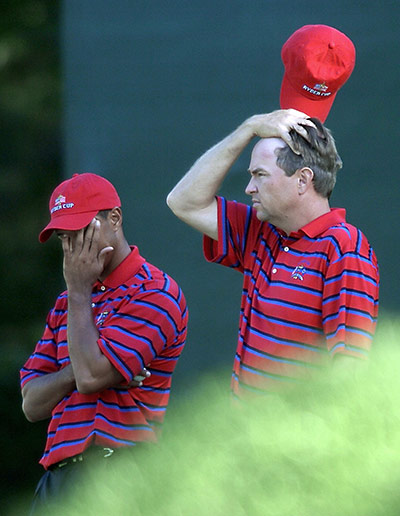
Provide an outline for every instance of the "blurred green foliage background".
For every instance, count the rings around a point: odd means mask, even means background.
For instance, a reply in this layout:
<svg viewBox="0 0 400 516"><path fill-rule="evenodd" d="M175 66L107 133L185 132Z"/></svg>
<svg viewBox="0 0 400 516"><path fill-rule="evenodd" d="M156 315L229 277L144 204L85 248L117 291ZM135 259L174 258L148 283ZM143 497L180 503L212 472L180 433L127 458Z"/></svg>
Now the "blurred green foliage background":
<svg viewBox="0 0 400 516"><path fill-rule="evenodd" d="M59 36L59 2L52 0L3 0L0 6L0 113L1 127L0 150L0 203L1 215L0 238L1 242L0 265L2 276L3 294L0 299L0 332L2 336L2 359L0 363L0 403L2 430L0 462L3 468L3 480L0 486L0 498L6 505L8 499L25 492L31 492L42 471L37 464L39 451L43 446L47 422L32 425L27 422L22 414L19 387L19 370L42 332L44 317L54 301L54 294L61 285L58 250L52 244L46 249L38 244L37 229L47 215L42 208L48 204L49 188L61 178L61 147L60 143L61 95Z"/></svg>
<svg viewBox="0 0 400 516"><path fill-rule="evenodd" d="M57 503L46 515L83 516L133 515L138 516L209 516L395 516L399 515L400 445L399 423L400 379L397 365L400 359L400 351L397 342L400 324L386 321L380 335L382 345L376 348L370 361L362 364L354 376L343 370L333 375L325 374L311 383L243 405L230 402L225 383L213 374L203 378L190 402L182 403L170 419L161 445L138 450L128 457L121 454L105 460L87 472L66 503ZM106 460L115 461L112 476L104 464Z"/></svg>

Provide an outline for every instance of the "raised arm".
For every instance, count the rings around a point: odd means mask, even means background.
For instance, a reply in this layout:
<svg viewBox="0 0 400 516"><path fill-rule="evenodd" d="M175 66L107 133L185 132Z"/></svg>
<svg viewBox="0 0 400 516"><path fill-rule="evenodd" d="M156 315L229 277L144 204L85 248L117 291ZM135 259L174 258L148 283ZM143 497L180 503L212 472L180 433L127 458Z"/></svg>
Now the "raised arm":
<svg viewBox="0 0 400 516"><path fill-rule="evenodd" d="M217 221L217 203L215 197L223 180L234 163L254 135L249 123L246 121L233 132L200 157L169 194L167 198L167 204L176 216L189 225L217 241L218 236Z"/></svg>
<svg viewBox="0 0 400 516"><path fill-rule="evenodd" d="M295 129L300 135L307 136L306 131L302 125L312 125L306 114L293 110L279 110L263 115L255 115L245 121L233 132L201 156L167 196L167 204L176 216L194 228L214 239L218 239L217 214L217 205L215 197L225 177L234 163L253 137L257 136L262 138L275 137L282 138L292 149L292 143L289 133L291 129Z"/></svg>

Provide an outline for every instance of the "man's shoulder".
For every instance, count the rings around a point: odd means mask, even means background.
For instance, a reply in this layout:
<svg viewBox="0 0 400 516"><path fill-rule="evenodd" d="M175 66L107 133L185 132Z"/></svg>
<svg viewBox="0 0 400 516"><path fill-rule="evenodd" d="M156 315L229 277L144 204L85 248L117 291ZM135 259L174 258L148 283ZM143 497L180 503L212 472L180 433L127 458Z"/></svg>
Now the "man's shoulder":
<svg viewBox="0 0 400 516"><path fill-rule="evenodd" d="M176 280L163 270L157 266L147 261L145 261L139 271L130 280L127 285L128 288L139 293L150 292L154 293L167 294L175 298L183 297L183 294Z"/></svg>
<svg viewBox="0 0 400 516"><path fill-rule="evenodd" d="M58 295L56 300L52 309L52 311L56 311L64 309L66 309L68 304L68 292L69 291L65 290Z"/></svg>
<svg viewBox="0 0 400 516"><path fill-rule="evenodd" d="M356 244L359 230L354 226L346 221L342 221L334 224L325 229L321 235L322 237L326 237L331 236L333 237L344 246L349 247L354 247Z"/></svg>
<svg viewBox="0 0 400 516"><path fill-rule="evenodd" d="M327 228L321 236L324 238L330 238L335 248L339 258L347 254L351 254L360 256L370 260L375 261L375 256L372 248L365 234L357 227L345 221L342 221Z"/></svg>
<svg viewBox="0 0 400 516"><path fill-rule="evenodd" d="M217 199L219 206L220 210L225 210L229 213L236 213L241 214L245 216L250 216L254 210L247 204L243 202L233 199L229 200L224 197L218 196Z"/></svg>
<svg viewBox="0 0 400 516"><path fill-rule="evenodd" d="M225 210L231 222L234 220L241 220L247 230L251 231L256 235L273 232L274 226L267 221L262 221L258 219L256 210L247 204L236 200L227 200L221 196L219 199L221 210Z"/></svg>

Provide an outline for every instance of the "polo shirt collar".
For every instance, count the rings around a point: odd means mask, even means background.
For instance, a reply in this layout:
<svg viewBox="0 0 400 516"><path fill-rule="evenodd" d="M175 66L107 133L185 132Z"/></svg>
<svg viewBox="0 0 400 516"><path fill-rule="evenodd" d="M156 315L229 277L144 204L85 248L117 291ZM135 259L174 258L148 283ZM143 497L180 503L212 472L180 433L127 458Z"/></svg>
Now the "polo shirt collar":
<svg viewBox="0 0 400 516"><path fill-rule="evenodd" d="M346 210L342 208L331 208L329 212L318 217L298 230L298 231L290 234L291 237L300 238L304 235L313 238L323 233L328 228L338 224L346 222Z"/></svg>
<svg viewBox="0 0 400 516"><path fill-rule="evenodd" d="M129 255L107 276L103 282L96 282L95 287L101 284L109 288L116 288L120 285L127 281L133 276L138 273L140 269L145 262L145 260L139 253L138 247L134 246L129 246L131 247L131 251Z"/></svg>

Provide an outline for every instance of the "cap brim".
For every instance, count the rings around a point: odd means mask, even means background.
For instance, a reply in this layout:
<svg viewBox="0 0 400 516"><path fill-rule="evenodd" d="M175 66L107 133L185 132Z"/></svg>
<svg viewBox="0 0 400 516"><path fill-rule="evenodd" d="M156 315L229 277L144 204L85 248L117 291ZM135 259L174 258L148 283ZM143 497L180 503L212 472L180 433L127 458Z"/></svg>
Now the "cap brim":
<svg viewBox="0 0 400 516"><path fill-rule="evenodd" d="M299 93L290 83L285 74L282 81L280 96L280 105L282 109L286 109L293 108L306 114L310 117L317 118L323 123L325 122L336 96L336 93L322 99L318 97L314 100Z"/></svg>
<svg viewBox="0 0 400 516"><path fill-rule="evenodd" d="M99 210L78 214L68 215L62 215L54 217L47 226L43 229L39 235L39 240L42 244L47 241L55 229L62 230L74 231L79 230L87 226L91 221L97 214Z"/></svg>

